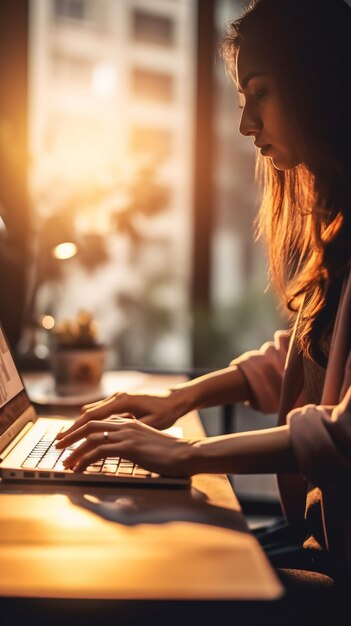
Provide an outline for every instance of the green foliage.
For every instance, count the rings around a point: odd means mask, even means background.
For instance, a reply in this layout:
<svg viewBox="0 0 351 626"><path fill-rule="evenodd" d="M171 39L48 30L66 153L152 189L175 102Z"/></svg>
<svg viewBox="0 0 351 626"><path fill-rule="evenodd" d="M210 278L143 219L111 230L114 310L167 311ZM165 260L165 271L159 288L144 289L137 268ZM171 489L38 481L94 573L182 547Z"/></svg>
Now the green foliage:
<svg viewBox="0 0 351 626"><path fill-rule="evenodd" d="M96 322L95 321L90 313L86 311L79 311L75 319L65 320L55 326L52 331L52 344L54 349L90 349L99 346L97 328Z"/></svg>

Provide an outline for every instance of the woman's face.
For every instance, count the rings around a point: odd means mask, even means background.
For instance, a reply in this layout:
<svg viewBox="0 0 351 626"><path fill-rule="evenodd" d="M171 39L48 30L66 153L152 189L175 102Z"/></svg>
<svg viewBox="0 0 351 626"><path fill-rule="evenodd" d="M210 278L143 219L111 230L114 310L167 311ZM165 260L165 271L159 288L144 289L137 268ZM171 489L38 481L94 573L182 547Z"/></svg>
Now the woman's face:
<svg viewBox="0 0 351 626"><path fill-rule="evenodd" d="M245 45L241 45L238 53L236 70L239 96L243 110L239 131L246 136L253 136L255 145L259 148L262 155L271 159L275 169L286 171L298 165L302 162L297 134L287 116L277 81L269 73L261 62L248 52Z"/></svg>

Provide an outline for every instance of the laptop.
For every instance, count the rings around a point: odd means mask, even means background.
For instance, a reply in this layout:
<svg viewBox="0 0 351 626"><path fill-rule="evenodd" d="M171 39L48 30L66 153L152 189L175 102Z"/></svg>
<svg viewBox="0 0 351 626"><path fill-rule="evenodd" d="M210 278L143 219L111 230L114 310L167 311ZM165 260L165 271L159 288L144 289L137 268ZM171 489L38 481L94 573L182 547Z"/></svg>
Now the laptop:
<svg viewBox="0 0 351 626"><path fill-rule="evenodd" d="M150 472L126 459L116 457L104 459L87 467L83 473L76 473L63 467L63 461L71 452L73 447L58 451L55 446L57 434L70 426L75 421L61 416L39 416L30 400L16 365L8 342L0 323L0 477L7 481L34 481L47 482L52 481L69 483L112 484L189 487L191 479L184 477L169 477ZM178 438L183 435L182 428L175 426L163 431Z"/></svg>

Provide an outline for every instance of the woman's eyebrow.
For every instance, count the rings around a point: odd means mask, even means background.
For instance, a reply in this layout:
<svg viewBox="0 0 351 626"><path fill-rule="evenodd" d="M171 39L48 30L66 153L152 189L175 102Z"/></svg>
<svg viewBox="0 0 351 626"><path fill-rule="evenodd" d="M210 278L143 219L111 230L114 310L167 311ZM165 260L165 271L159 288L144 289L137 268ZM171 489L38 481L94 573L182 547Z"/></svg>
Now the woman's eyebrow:
<svg viewBox="0 0 351 626"><path fill-rule="evenodd" d="M265 74L264 72L256 70L254 70L245 75L240 85L238 81L238 92L242 94L242 90L246 88L249 82L254 78L258 76L264 76Z"/></svg>

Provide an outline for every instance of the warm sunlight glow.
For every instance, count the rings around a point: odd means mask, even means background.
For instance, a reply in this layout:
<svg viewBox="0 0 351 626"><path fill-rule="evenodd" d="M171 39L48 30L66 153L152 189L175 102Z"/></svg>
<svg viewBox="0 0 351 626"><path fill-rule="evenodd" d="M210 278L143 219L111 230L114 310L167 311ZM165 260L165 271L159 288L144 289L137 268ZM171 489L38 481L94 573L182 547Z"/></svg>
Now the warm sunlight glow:
<svg viewBox="0 0 351 626"><path fill-rule="evenodd" d="M52 329L55 325L55 319L50 315L44 315L41 320L41 324L44 329L48 330Z"/></svg>
<svg viewBox="0 0 351 626"><path fill-rule="evenodd" d="M189 365L188 328L179 321L179 296L184 316L188 315L187 281L191 266L191 220L193 177L193 153L192 146L196 67L194 44L197 14L195 2L152 2L152 11L147 9L147 2L60 0L31 0L28 38L29 92L28 147L29 154L28 187L38 251L36 283L31 305L37 320L49 312L57 320L69 318L80 307L83 297L86 308L96 312L104 332L104 342L114 344L127 338L126 358L132 360L136 336L133 328L140 313L149 327L145 333L155 336L151 351L139 341L137 350L140 361L161 363L166 370L176 362L180 369ZM11 146L11 130L3 125L7 152ZM117 367L120 351L113 351L110 366ZM154 325L157 315L162 316L162 323ZM171 297L164 301L164 290ZM46 336L40 320L41 335Z"/></svg>
<svg viewBox="0 0 351 626"><path fill-rule="evenodd" d="M1 231L6 232L6 226L1 216L0 217L0 233Z"/></svg>
<svg viewBox="0 0 351 626"><path fill-rule="evenodd" d="M91 87L94 94L95 95L102 98L107 98L113 95L116 89L117 77L116 70L113 64L109 63L98 63L94 68L92 76Z"/></svg>
<svg viewBox="0 0 351 626"><path fill-rule="evenodd" d="M52 252L53 255L56 259L63 260L69 259L73 257L77 254L77 245L72 242L64 242L60 244L56 246L55 246Z"/></svg>

